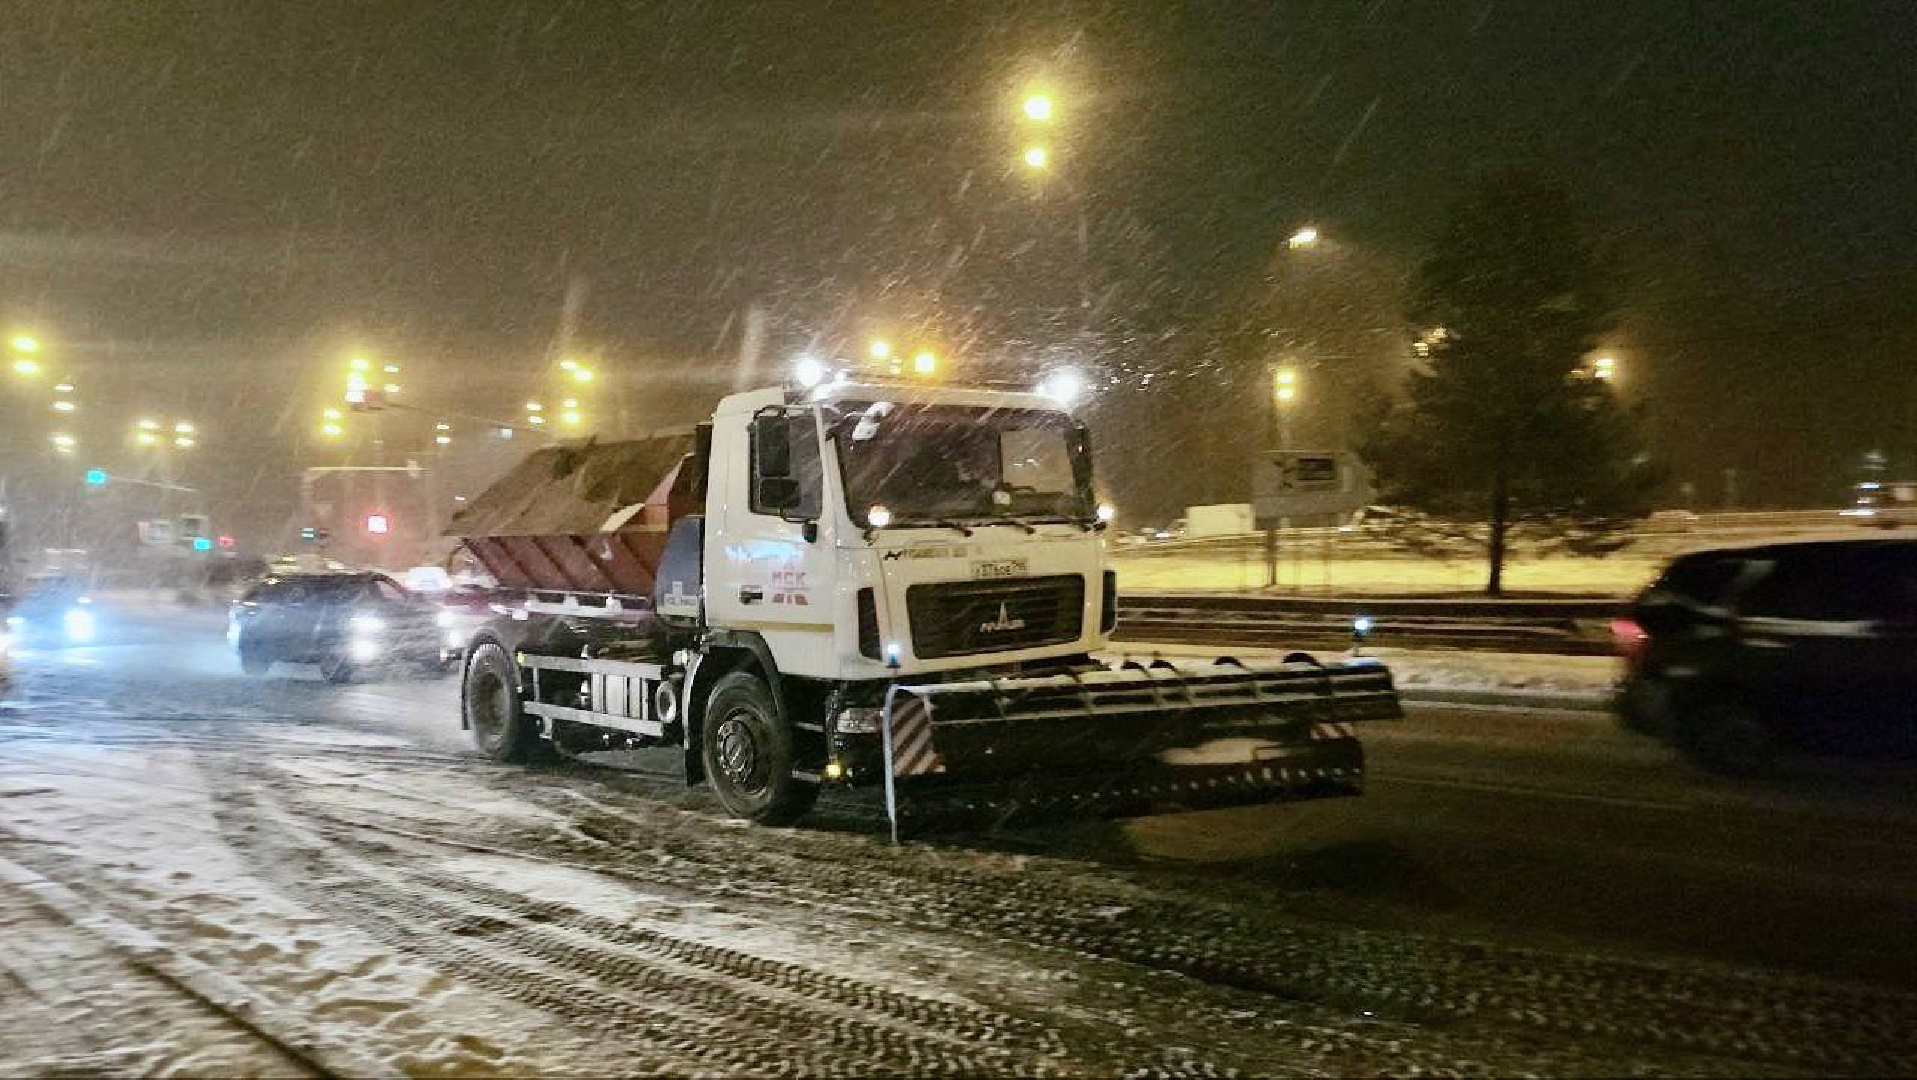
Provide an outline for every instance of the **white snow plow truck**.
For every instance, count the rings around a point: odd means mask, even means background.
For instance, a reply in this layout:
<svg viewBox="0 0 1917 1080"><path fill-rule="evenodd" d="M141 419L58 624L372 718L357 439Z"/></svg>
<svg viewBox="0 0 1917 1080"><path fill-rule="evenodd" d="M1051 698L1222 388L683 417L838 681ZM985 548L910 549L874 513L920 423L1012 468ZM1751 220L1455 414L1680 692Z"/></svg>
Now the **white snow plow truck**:
<svg viewBox="0 0 1917 1080"><path fill-rule="evenodd" d="M767 389L726 396L709 421L679 435L542 448L458 513L449 529L504 587L498 616L464 642L462 717L483 754L510 763L544 752L681 747L687 783L707 782L728 812L762 823L789 823L806 812L825 785L882 786L891 826L956 810L1004 821L1030 813L1127 814L1357 793L1365 763L1349 724L1401 715L1389 671L1371 660L1321 664L1300 653L1281 663L1098 663L1115 623L1115 594L1085 428L1047 397L1009 391L838 382L810 390Z"/></svg>

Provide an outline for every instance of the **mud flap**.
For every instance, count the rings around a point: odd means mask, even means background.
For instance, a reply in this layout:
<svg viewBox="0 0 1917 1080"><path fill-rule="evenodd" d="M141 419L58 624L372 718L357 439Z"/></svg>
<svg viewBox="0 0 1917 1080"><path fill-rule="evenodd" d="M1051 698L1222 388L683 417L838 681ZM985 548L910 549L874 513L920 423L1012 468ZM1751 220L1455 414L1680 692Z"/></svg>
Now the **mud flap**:
<svg viewBox="0 0 1917 1080"><path fill-rule="evenodd" d="M1363 751L1347 724L1402 716L1389 671L1368 660L1327 666L1309 662L1248 664L1226 659L1210 665L1135 664L1075 675L893 686L880 717L887 813L895 841L905 820L955 808L1005 823L1030 814L1142 812L1165 805L1186 808L1238 805L1356 793L1363 778Z"/></svg>

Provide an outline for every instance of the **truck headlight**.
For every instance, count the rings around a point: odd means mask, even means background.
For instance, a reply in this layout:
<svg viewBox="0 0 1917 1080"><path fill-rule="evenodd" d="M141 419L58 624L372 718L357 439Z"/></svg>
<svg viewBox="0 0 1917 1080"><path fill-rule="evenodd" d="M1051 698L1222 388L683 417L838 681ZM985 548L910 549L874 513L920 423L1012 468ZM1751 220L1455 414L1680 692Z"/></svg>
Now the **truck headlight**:
<svg viewBox="0 0 1917 1080"><path fill-rule="evenodd" d="M67 638L70 642L79 643L91 642L95 635L96 626L93 612L82 607L74 607L65 612L63 618L63 627Z"/></svg>

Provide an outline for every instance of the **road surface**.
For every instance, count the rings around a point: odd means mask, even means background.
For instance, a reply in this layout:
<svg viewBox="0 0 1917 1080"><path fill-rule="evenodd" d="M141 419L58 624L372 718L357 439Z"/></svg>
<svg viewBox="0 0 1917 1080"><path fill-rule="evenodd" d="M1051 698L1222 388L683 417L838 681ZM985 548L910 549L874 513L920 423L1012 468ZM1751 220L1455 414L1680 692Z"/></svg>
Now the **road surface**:
<svg viewBox="0 0 1917 1080"><path fill-rule="evenodd" d="M298 668L248 680L225 652L216 618L107 609L98 644L23 652L0 728L0 939L0 1010L0 1074L112 1072L404 1074L1242 1075L1320 1073L1797 1075L1807 1073L1913 1074L1917 1031L1917 788L1908 772L1819 769L1757 787L1705 780L1590 714L1423 707L1373 736L1371 789L1361 798L888 845L869 802L838 800L798 831L741 827L647 761L638 771L570 764L528 770L491 766L468 753L449 680L330 686Z"/></svg>

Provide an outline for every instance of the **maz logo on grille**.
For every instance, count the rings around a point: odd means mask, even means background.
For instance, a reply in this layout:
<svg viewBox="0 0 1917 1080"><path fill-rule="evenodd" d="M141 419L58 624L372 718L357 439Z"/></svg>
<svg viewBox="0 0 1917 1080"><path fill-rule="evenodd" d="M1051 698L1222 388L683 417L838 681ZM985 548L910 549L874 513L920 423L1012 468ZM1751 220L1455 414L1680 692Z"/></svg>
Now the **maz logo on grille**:
<svg viewBox="0 0 1917 1080"><path fill-rule="evenodd" d="M1024 619L1011 616L1005 603L1001 602L996 620L983 622L979 626L979 632L984 633L1003 633L1024 629L1027 624Z"/></svg>

